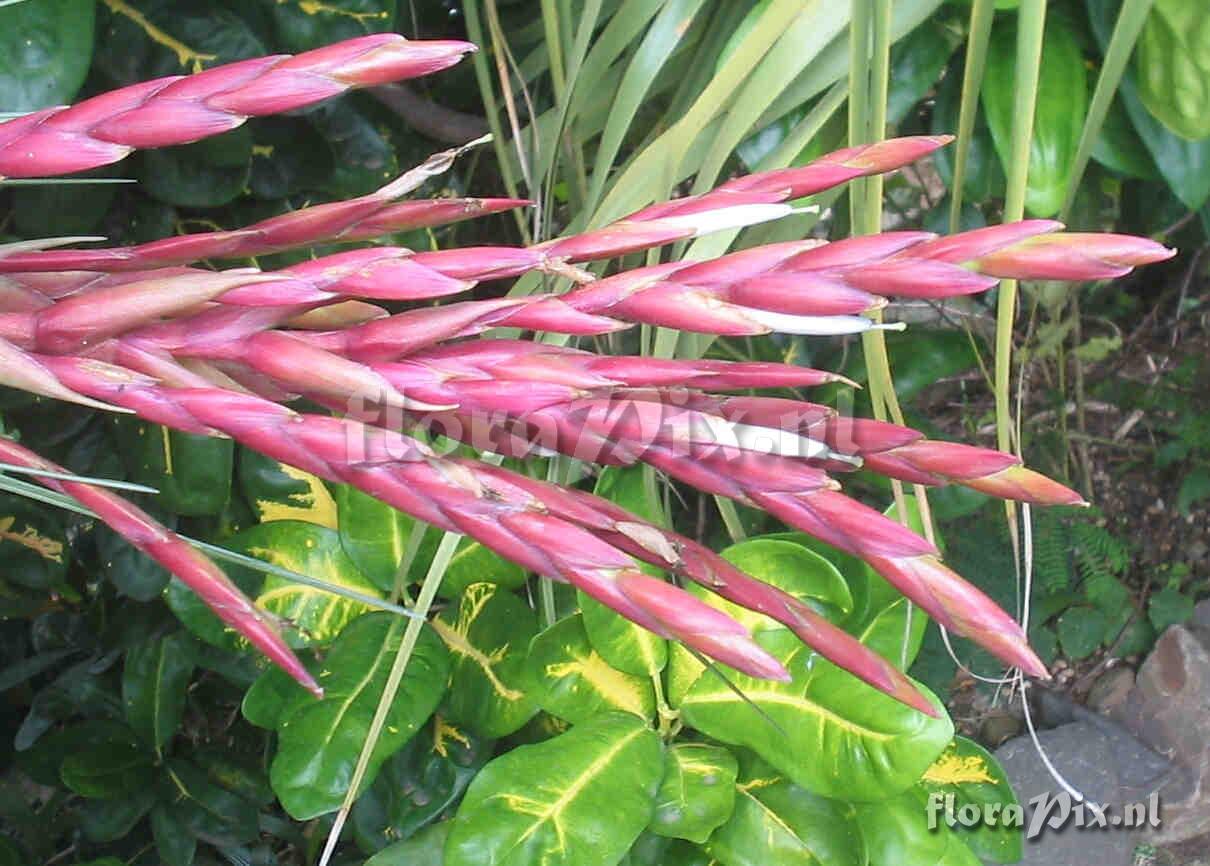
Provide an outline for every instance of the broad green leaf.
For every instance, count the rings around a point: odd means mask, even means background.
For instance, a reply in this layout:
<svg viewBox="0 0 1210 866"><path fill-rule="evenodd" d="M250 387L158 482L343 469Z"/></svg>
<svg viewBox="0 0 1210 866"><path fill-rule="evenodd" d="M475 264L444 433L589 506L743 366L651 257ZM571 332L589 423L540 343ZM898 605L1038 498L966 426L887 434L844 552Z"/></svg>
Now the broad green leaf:
<svg viewBox="0 0 1210 866"><path fill-rule="evenodd" d="M856 804L857 819L869 853L870 864L910 863L917 866L980 866L980 861L958 835L947 828L942 819L935 830L928 827L927 796L921 786L916 786L891 799L878 803Z"/></svg>
<svg viewBox="0 0 1210 866"><path fill-rule="evenodd" d="M980 111L976 116L974 129L969 141L963 185L963 196L966 201L982 203L1004 194L1006 181L984 113ZM950 65L938 87L931 118L930 131L935 134L957 134L959 126L964 68L963 60L959 58ZM938 149L931 157L946 187L952 189L954 158L951 147ZM896 373L896 389L898 393L898 369Z"/></svg>
<svg viewBox="0 0 1210 866"><path fill-rule="evenodd" d="M221 512L230 495L233 461L233 442L229 439L182 433L126 416L118 416L114 420L118 448L130 474L130 480L159 490L154 502L169 512L192 516L212 515Z"/></svg>
<svg viewBox="0 0 1210 866"><path fill-rule="evenodd" d="M282 520L256 525L223 541L223 547L293 571L372 595L381 594L357 569L345 553L335 530L302 521ZM284 619L292 627L285 636L294 646L329 643L346 624L366 610L362 603L271 575L266 576L243 566L227 565L224 570L262 608ZM235 649L245 645L243 639L225 625L185 586L174 578L165 594L169 605L185 625L200 638L222 648Z"/></svg>
<svg viewBox="0 0 1210 866"><path fill-rule="evenodd" d="M406 551L410 536L416 523L411 517L351 486L342 484L337 486L335 493L339 522L340 539L345 551L362 572L383 590L392 590L397 571ZM428 531L416 558L422 567L431 560L438 532Z"/></svg>
<svg viewBox="0 0 1210 866"><path fill-rule="evenodd" d="M153 559L132 546L128 540L104 525L98 525L94 531L96 549L101 571L122 595L141 602L150 601L161 594L171 579L170 572ZM148 501L140 505L152 516L170 528L175 528L176 516L158 508L158 497L148 497Z"/></svg>
<svg viewBox="0 0 1210 866"><path fill-rule="evenodd" d="M84 838L93 843L112 842L126 837L156 803L157 793L154 785L150 785L126 797L109 800L86 800L81 804L79 812L79 829Z"/></svg>
<svg viewBox="0 0 1210 866"><path fill-rule="evenodd" d="M327 142L335 159L335 170L327 180L326 191L334 197L347 198L366 194L383 186L400 172L395 148L374 123L348 100L337 100L324 103L306 114L307 119Z"/></svg>
<svg viewBox="0 0 1210 866"><path fill-rule="evenodd" d="M790 782L765 763L748 753L743 756L739 780L735 787L735 809L729 820L712 835L705 848L722 866L864 866L869 862L852 805L816 795Z"/></svg>
<svg viewBox="0 0 1210 866"><path fill-rule="evenodd" d="M884 799L914 783L953 737L953 727L940 702L932 698L940 718L931 718L899 703L813 653L788 632L767 632L756 639L784 664L793 677L789 684L760 680L733 672L730 679L751 705L717 677L701 676L679 705L685 723L725 743L748 747L797 784L823 796L860 800Z"/></svg>
<svg viewBox="0 0 1210 866"><path fill-rule="evenodd" d="M1195 605L1192 597L1182 593L1174 587L1167 587L1151 596L1148 602L1148 618L1157 633L1165 630L1171 625L1185 622L1192 617ZM1060 637L1062 640L1062 622L1060 622Z"/></svg>
<svg viewBox="0 0 1210 866"><path fill-rule="evenodd" d="M25 0L17 4L0 8L0 111L18 113L70 103L85 80L92 56L95 13L95 3L90 0Z"/></svg>
<svg viewBox="0 0 1210 866"><path fill-rule="evenodd" d="M483 740L450 724L438 715L411 741L385 763L376 781L356 800L351 817L358 844L365 850L372 851L388 846L393 840L408 839L439 819L455 806L474 777L493 755L494 741Z"/></svg>
<svg viewBox="0 0 1210 866"><path fill-rule="evenodd" d="M1109 620L1105 613L1093 607L1084 605L1075 605L1064 612L1057 622L1057 632L1060 645L1065 655L1074 660L1081 660L1092 654L1108 636Z"/></svg>
<svg viewBox="0 0 1210 866"><path fill-rule="evenodd" d="M52 786L60 784L60 770L65 759L72 754L98 748L106 748L112 743L137 745L138 740L129 727L121 722L107 719L93 719L73 724L46 734L30 748L17 752L16 765L27 776L39 785Z"/></svg>
<svg viewBox="0 0 1210 866"><path fill-rule="evenodd" d="M981 809L980 814L990 815L992 805L1000 816L1008 806L1020 806L1000 763L988 752L972 740L957 735L951 744L925 773L920 785L927 795L936 795L944 798L952 794L954 811L968 802ZM1014 863L1021 859L1023 852L1023 827L982 822L971 829L959 824L953 828L972 852L981 858L999 863Z"/></svg>
<svg viewBox="0 0 1210 866"><path fill-rule="evenodd" d="M335 168L333 156L327 143L310 124L301 118L285 117L261 118L252 129L254 141L250 176L248 187L251 194L261 199L276 200L321 187Z"/></svg>
<svg viewBox="0 0 1210 866"><path fill-rule="evenodd" d="M260 521L297 520L333 529L337 529L337 507L334 499L322 480L306 472L273 460L251 449L240 446L239 451L237 472L240 489Z"/></svg>
<svg viewBox="0 0 1210 866"><path fill-rule="evenodd" d="M729 547L722 552L723 557L749 575L777 587L810 604L834 620L841 620L853 608L853 600L843 576L830 561L784 534L751 539ZM755 634L767 632L789 633L787 627L764 615L736 605L693 583L686 590L726 613ZM697 658L681 645L674 645L669 670L669 700L672 706L678 706L684 695L705 669Z"/></svg>
<svg viewBox="0 0 1210 866"><path fill-rule="evenodd" d="M62 235L87 235L95 233L118 192L116 185L107 183L89 184L62 184L50 183L46 185L16 187L12 193L11 212L14 226L24 235L35 237L50 237Z"/></svg>
<svg viewBox="0 0 1210 866"><path fill-rule="evenodd" d="M725 748L704 743L680 743L669 747L665 753L664 775L656 796L655 814L649 826L651 832L663 836L686 839L700 844L705 842L713 831L731 816L734 806L738 766L735 756Z"/></svg>
<svg viewBox="0 0 1210 866"><path fill-rule="evenodd" d="M272 785L286 811L297 820L305 820L336 810L341 805L408 620L385 612L365 614L346 627L330 650L317 679L326 691L323 699L295 703L285 709L278 722L279 744L269 772ZM384 760L408 742L440 702L451 665L445 647L430 628L424 628L369 762L364 784L371 784Z"/></svg>
<svg viewBox="0 0 1210 866"><path fill-rule="evenodd" d="M162 786L168 796L161 797L161 802L172 807L173 816L192 833L220 846L246 844L258 836L257 810L251 802L216 783L199 767L187 761L173 759L166 766L167 780Z"/></svg>
<svg viewBox="0 0 1210 866"><path fill-rule="evenodd" d="M624 672L638 676L655 676L665 667L668 657L668 641L631 622L581 591L576 591L585 629L593 648L612 666ZM642 518L658 525L664 524L662 509L651 470L643 466L621 468L613 467L603 469L593 492L615 503ZM664 572L642 563L641 568L645 573L660 577Z"/></svg>
<svg viewBox="0 0 1210 866"><path fill-rule="evenodd" d="M87 798L108 799L127 797L151 783L155 776L154 755L132 739L114 738L101 742L93 743L89 749L72 753L63 760L60 769L61 780L72 791Z"/></svg>
<svg viewBox="0 0 1210 866"><path fill-rule="evenodd" d="M891 68L893 72L890 78L887 105L888 122L898 125L906 116L909 110L935 86L955 49L956 43L953 33L938 16L929 19L894 44L891 53Z"/></svg>
<svg viewBox="0 0 1210 866"><path fill-rule="evenodd" d="M1033 216L1048 217L1057 214L1066 194L1087 109L1087 74L1079 42L1070 25L1061 14L1048 16L1045 29L1029 163L1026 208ZM1007 166L1011 157L1010 142L1013 108L1013 88L1005 83L1014 81L1016 34L1012 19L1002 19L993 30L987 61L985 84L981 94L991 133L1003 165Z"/></svg>
<svg viewBox="0 0 1210 866"><path fill-rule="evenodd" d="M249 180L253 145L250 131L245 127L239 127L226 133L191 144L147 151L142 154L142 165L139 175L142 189L160 201L181 207L202 208L215 208L231 202L243 192Z"/></svg>
<svg viewBox="0 0 1210 866"><path fill-rule="evenodd" d="M258 806L268 806L275 798L268 780L267 769L262 766L259 760L249 760L251 756L233 753L222 745L197 747L190 756L203 768L207 778L216 785Z"/></svg>
<svg viewBox="0 0 1210 866"><path fill-rule="evenodd" d="M641 834L624 858L620 861L619 866L720 866L719 861L712 858L699 846L683 840L655 835L648 830Z"/></svg>
<svg viewBox="0 0 1210 866"><path fill-rule="evenodd" d="M1184 139L1196 140L1210 137L1210 60L1210 28L1206 25L1205 9L1184 0L1157 0L1152 7L1139 38L1136 57L1139 96L1146 109L1170 130Z"/></svg>
<svg viewBox="0 0 1210 866"><path fill-rule="evenodd" d="M167 866L192 866L196 852L197 838L188 828L183 812L170 804L158 803L151 809L150 822L157 853L161 862Z"/></svg>
<svg viewBox="0 0 1210 866"><path fill-rule="evenodd" d="M593 718L544 743L519 747L490 762L473 781L464 798L447 841L444 866L581 866L586 863L613 866L619 862L649 821L663 765L660 738L642 720L626 713L610 713Z"/></svg>
<svg viewBox="0 0 1210 866"><path fill-rule="evenodd" d="M64 525L52 508L13 494L0 494L0 559L4 561L3 577L22 586L44 591L62 583L72 560Z"/></svg>
<svg viewBox="0 0 1210 866"><path fill-rule="evenodd" d="M515 596L493 584L475 582L459 596L457 607L445 610L431 624L451 652L452 666L444 713L455 725L464 725L480 737L497 738L517 731L538 710L533 696L527 689L525 658L530 642L538 632L537 620L531 609Z"/></svg>
<svg viewBox="0 0 1210 866"><path fill-rule="evenodd" d="M581 616L577 614L561 620L537 635L530 644L527 667L536 701L542 709L572 724L577 725L603 712L621 710L650 720L656 711L653 686L649 680L624 673L609 665L590 643L584 628Z"/></svg>
<svg viewBox="0 0 1210 866"><path fill-rule="evenodd" d="M362 866L445 866L444 849L453 821L444 821L421 830L414 836L383 849L368 859Z"/></svg>
<svg viewBox="0 0 1210 866"><path fill-rule="evenodd" d="M519 566L501 557L470 537L461 539L453 557L444 574L439 594L447 599L457 597L471 584L481 582L492 583L506 589L517 589L525 583L525 571ZM432 533L435 541L437 533Z"/></svg>
<svg viewBox="0 0 1210 866"><path fill-rule="evenodd" d="M173 735L180 724L185 702L186 692L194 667L195 644L192 638L183 631L140 643L128 650L123 670L122 687L126 718L134 731L158 753Z"/></svg>
<svg viewBox="0 0 1210 866"><path fill-rule="evenodd" d="M245 693L241 705L241 711L247 721L256 726L269 730L275 730L284 712L304 702L308 694L305 689L277 666L268 666L256 679ZM307 664L314 676L318 668L316 664Z"/></svg>
<svg viewBox="0 0 1210 866"><path fill-rule="evenodd" d="M1191 141L1173 133L1150 113L1140 99L1139 86L1133 68L1127 68L1119 86L1119 96L1134 127L1153 158L1156 167L1175 196L1190 210L1199 210L1210 197L1210 139ZM1107 46L1122 0L1085 0L1093 33L1102 50Z"/></svg>
<svg viewBox="0 0 1210 866"><path fill-rule="evenodd" d="M301 52L376 32L389 31L393 28L396 4L385 0L325 0L321 2L306 2L275 2L272 8L277 35L286 51Z"/></svg>
<svg viewBox="0 0 1210 866"><path fill-rule="evenodd" d="M1107 112L1098 138L1091 151L1092 157L1103 166L1126 176L1148 180L1160 180L1160 175L1150 154L1130 121L1120 96L1111 103Z"/></svg>

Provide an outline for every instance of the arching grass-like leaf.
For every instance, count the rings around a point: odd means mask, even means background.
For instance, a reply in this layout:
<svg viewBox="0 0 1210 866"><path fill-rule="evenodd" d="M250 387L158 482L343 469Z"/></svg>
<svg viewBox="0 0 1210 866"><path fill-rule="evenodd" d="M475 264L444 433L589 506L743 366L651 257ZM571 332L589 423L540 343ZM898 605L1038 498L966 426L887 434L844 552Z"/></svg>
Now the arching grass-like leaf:
<svg viewBox="0 0 1210 866"><path fill-rule="evenodd" d="M592 719L551 740L513 750L489 763L472 783L460 807L445 848L445 866L529 866L538 862L547 866L582 866L587 855L600 866L617 864L649 821L663 766L659 736L641 720L626 713L608 713Z"/></svg>

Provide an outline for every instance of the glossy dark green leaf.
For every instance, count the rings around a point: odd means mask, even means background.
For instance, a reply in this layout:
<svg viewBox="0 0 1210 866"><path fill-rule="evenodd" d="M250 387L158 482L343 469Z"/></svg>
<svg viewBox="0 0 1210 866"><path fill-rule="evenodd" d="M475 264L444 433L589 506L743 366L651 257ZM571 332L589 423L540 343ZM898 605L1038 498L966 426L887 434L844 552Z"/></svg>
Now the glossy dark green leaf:
<svg viewBox="0 0 1210 866"><path fill-rule="evenodd" d="M359 845L366 851L378 850L397 840L410 838L424 828L450 814L473 778L492 756L495 742L481 739L447 722L439 714L411 741L385 763L376 781L356 801L352 814L352 824Z"/></svg>
<svg viewBox="0 0 1210 866"><path fill-rule="evenodd" d="M1191 141L1174 134L1150 113L1141 101L1134 69L1127 67L1119 86L1119 96L1133 125L1153 158L1156 167L1176 197L1190 210L1199 210L1210 197L1210 139ZM1085 0L1093 33L1102 50L1106 48L1121 5L1121 0Z"/></svg>
<svg viewBox="0 0 1210 866"><path fill-rule="evenodd" d="M650 719L655 713L655 697L651 680L624 673L609 665L592 646L588 639L581 616L577 614L561 620L537 635L530 644L527 667L535 698L542 709L576 726L599 714L619 710Z"/></svg>
<svg viewBox="0 0 1210 866"><path fill-rule="evenodd" d="M1005 194L1006 180L984 114L979 111L969 143L963 186L963 197L968 202L982 203ZM951 64L937 90L930 127L933 134L957 134L958 130L962 91L963 65L960 60ZM948 188L953 186L954 145L940 149L933 154L933 160L940 176ZM897 391L899 369L895 368Z"/></svg>
<svg viewBox="0 0 1210 866"><path fill-rule="evenodd" d="M369 118L346 98L322 104L307 114L307 118L331 148L335 161L335 170L328 179L326 189L332 196L344 198L367 194L387 183L400 172L395 150L391 143Z"/></svg>
<svg viewBox="0 0 1210 866"><path fill-rule="evenodd" d="M385 612L365 614L347 626L330 649L317 679L326 691L323 699L295 703L287 708L278 721L279 744L269 772L272 785L286 811L301 821L338 809L347 789L408 620ZM363 785L372 783L383 761L406 744L437 707L443 695L450 667L448 652L433 631L425 626L371 756Z"/></svg>
<svg viewBox="0 0 1210 866"><path fill-rule="evenodd" d="M337 509L335 500L322 480L310 474L267 457L251 449L241 446L238 450L238 464L237 473L240 490L260 521L296 520L337 529Z"/></svg>
<svg viewBox="0 0 1210 866"><path fill-rule="evenodd" d="M1135 58L1139 98L1148 111L1175 134L1185 139L1196 140L1210 137L1210 49L1210 29L1206 27L1205 9L1184 0L1157 0L1152 7L1139 38Z"/></svg>
<svg viewBox="0 0 1210 866"><path fill-rule="evenodd" d="M172 205L196 208L213 208L229 203L241 194L249 180L253 145L251 134L246 127L239 127L227 133L192 144L143 152L140 174L141 188L156 199Z"/></svg>
<svg viewBox="0 0 1210 866"><path fill-rule="evenodd" d="M139 602L149 601L160 595L171 579L171 574L160 564L132 546L126 539L106 526L98 525L94 531L96 549L101 571L121 594ZM171 528L175 528L176 516L158 508L156 497L148 497L148 501L141 504L149 514Z"/></svg>
<svg viewBox="0 0 1210 866"><path fill-rule="evenodd" d="M16 113L70 103L85 79L92 58L95 6L92 0L26 0L0 9L0 111Z"/></svg>
<svg viewBox="0 0 1210 866"><path fill-rule="evenodd" d="M504 558L468 537L461 539L443 577L439 595L446 598L455 598L473 583L489 582L506 589L517 589L525 583L525 571L519 566ZM431 531L427 537L432 537L434 548L439 534Z"/></svg>
<svg viewBox="0 0 1210 866"><path fill-rule="evenodd" d="M269 666L256 679L246 692L241 703L241 712L251 724L269 730L275 730L284 712L304 702L308 694L298 683L276 666ZM313 663L307 665L313 675L318 668L317 664Z"/></svg>
<svg viewBox="0 0 1210 866"><path fill-rule="evenodd" d="M69 725L46 734L31 747L16 754L16 763L23 773L41 786L54 786L60 783L60 769L65 758L72 754L104 746L108 743L137 743L137 739L128 726L119 721L100 719L93 719Z"/></svg>
<svg viewBox="0 0 1210 866"><path fill-rule="evenodd" d="M3 577L29 589L47 590L61 583L64 579L71 561L71 554L64 524L53 508L13 494L0 494L0 560L4 561Z"/></svg>
<svg viewBox="0 0 1210 866"><path fill-rule="evenodd" d="M183 814L171 805L160 803L151 809L150 822L158 856L165 866L189 866L193 863L197 845L197 839L189 829Z"/></svg>
<svg viewBox="0 0 1210 866"><path fill-rule="evenodd" d="M346 552L362 572L383 590L390 590L394 585L396 574L403 557L416 522L407 515L349 485L338 485L335 491L339 520L340 538ZM440 533L429 528L413 565L414 573L419 574L431 559Z"/></svg>
<svg viewBox="0 0 1210 866"><path fill-rule="evenodd" d="M853 600L846 582L836 567L824 557L794 540L784 537L758 537L733 545L722 552L723 557L749 575L779 588L815 607L835 620L842 621L853 606ZM766 616L731 603L702 587L694 584L687 587L687 591L728 614L754 633L773 632L789 633L784 625ZM705 670L698 658L682 646L674 645L669 672L669 701L674 706L678 706L685 693Z"/></svg>
<svg viewBox="0 0 1210 866"><path fill-rule="evenodd" d="M173 735L180 724L185 702L186 692L194 667L195 643L187 633L180 632L141 643L127 652L122 679L123 699L127 721L138 735L158 752Z"/></svg>
<svg viewBox="0 0 1210 866"><path fill-rule="evenodd" d="M701 675L679 705L685 723L722 742L750 748L795 783L821 795L856 800L877 800L891 796L913 784L950 741L954 729L940 702L932 698L940 716L933 719L892 699L811 652L789 632L772 631L757 635L757 640L781 661L794 678L788 683L768 682L731 672L732 683L747 697L747 702L717 676Z"/></svg>
<svg viewBox="0 0 1210 866"><path fill-rule="evenodd" d="M370 33L390 31L393 25L396 4L385 0L325 0L325 2L307 2L275 3L272 8L277 34L285 49L292 52L301 52Z"/></svg>
<svg viewBox="0 0 1210 866"><path fill-rule="evenodd" d="M249 801L215 783L201 768L190 762L172 759L167 766L168 778L162 788L170 795L160 801L173 807L174 815L191 833L221 845L234 845L245 844L255 839L259 832L256 809Z"/></svg>
<svg viewBox="0 0 1210 866"><path fill-rule="evenodd" d="M443 713L456 725L462 725L482 737L497 738L516 732L537 711L537 705L528 688L525 658L530 642L538 632L537 620L532 610L517 597L491 583L472 583L459 597L457 605L444 611L431 624L450 651L453 662Z"/></svg>
<svg viewBox="0 0 1210 866"><path fill-rule="evenodd" d="M85 800L81 805L79 815L80 833L89 841L95 843L112 842L127 836L155 804L158 795L153 784L136 791L129 796L107 800Z"/></svg>
<svg viewBox="0 0 1210 866"><path fill-rule="evenodd" d="M712 835L705 848L723 866L764 866L775 863L781 866L865 866L869 861L853 807L846 803L821 797L791 783L770 766L746 752L743 757L739 779L735 787L735 808L729 820Z"/></svg>
<svg viewBox="0 0 1210 866"><path fill-rule="evenodd" d="M678 743L666 749L664 775L656 796L656 808L648 829L658 835L684 839L701 844L705 842L714 830L729 819L735 806L737 766L736 757L724 747L703 743Z"/></svg>
<svg viewBox="0 0 1210 866"><path fill-rule="evenodd" d="M1020 805L1003 770L996 758L978 744L958 735L937 760L926 772L920 784L926 794L940 797L948 810L950 802L956 810L969 803L980 809L981 815L1004 814L1005 808ZM970 850L980 858L1000 863L1014 863L1021 859L1023 851L1023 827L1002 823L981 822L971 829L958 823L953 828Z"/></svg>
<svg viewBox="0 0 1210 866"><path fill-rule="evenodd" d="M627 713L608 713L594 718L547 742L519 747L490 762L473 781L464 798L447 841L444 866L528 866L539 862L545 866L579 866L589 863L612 866L622 858L649 821L663 766L660 739L641 719Z"/></svg>
<svg viewBox="0 0 1210 866"><path fill-rule="evenodd" d="M981 862L957 834L950 831L942 820L934 830L928 827L927 797L922 787L917 786L883 802L856 805L858 822L868 850L871 863L909 863L921 866L978 866Z"/></svg>
<svg viewBox="0 0 1210 866"><path fill-rule="evenodd" d="M654 676L665 667L668 656L668 641L631 622L579 590L577 596L590 643L611 666L637 676ZM651 469L641 466L603 469L594 488L594 493L657 525L664 524L663 512ZM661 571L645 564L641 570L655 576L663 575Z"/></svg>
<svg viewBox="0 0 1210 866"><path fill-rule="evenodd" d="M65 758L60 766L60 776L63 783L74 792L88 798L107 799L126 797L151 783L155 776L154 756L143 744L123 739L114 739L103 743L98 743L88 750L75 752Z"/></svg>
<svg viewBox="0 0 1210 866"><path fill-rule="evenodd" d="M35 237L50 237L58 235L83 235L94 234L114 199L117 189L116 185L107 183L89 184L51 184L19 187L13 190L12 207L13 224L23 234ZM0 16L8 10L0 9ZM33 5L31 0L26 0L26 4Z"/></svg>
<svg viewBox="0 0 1210 866"><path fill-rule="evenodd" d="M1123 105L1121 97L1117 97L1112 103L1107 113L1099 136L1092 150L1092 157L1102 165L1125 176L1149 180L1160 180L1160 175L1150 154L1132 124Z"/></svg>
<svg viewBox="0 0 1210 866"><path fill-rule="evenodd" d="M118 447L129 472L131 481L155 488L160 493L154 498L155 504L172 513L194 516L216 514L222 510L230 495L233 463L233 442L229 439L181 433L133 418L119 417L114 420Z"/></svg>
<svg viewBox="0 0 1210 866"><path fill-rule="evenodd" d="M1064 15L1048 16L1044 37L1025 201L1027 211L1034 216L1047 217L1057 214L1066 195L1087 109L1087 73L1078 39ZM981 94L990 130L1002 163L1006 166L1011 157L1011 137L1014 91L1009 84L1014 80L1016 31L1014 18L1002 18L994 25L988 53L984 87Z"/></svg>
<svg viewBox="0 0 1210 866"><path fill-rule="evenodd" d="M296 520L279 520L254 526L223 541L224 547L293 571L371 595L380 593L357 569L345 553L336 530ZM227 563L223 567L230 577L263 608L282 618L290 628L285 637L295 645L325 644L331 641L347 623L366 611L366 606L356 601L271 575L267 576L248 568ZM237 649L245 645L244 640L224 624L183 584L173 579L166 593L167 602L185 626L200 638L222 648Z"/></svg>
<svg viewBox="0 0 1210 866"><path fill-rule="evenodd" d="M890 124L897 124L905 118L909 110L936 84L954 51L956 45L952 32L935 17L927 20L896 42L891 48L891 66L893 73L890 78L886 111Z"/></svg>
<svg viewBox="0 0 1210 866"><path fill-rule="evenodd" d="M453 821L445 821L426 828L410 838L387 847L365 861L364 866L445 866L444 849Z"/></svg>
<svg viewBox="0 0 1210 866"><path fill-rule="evenodd" d="M162 76L183 74L237 60L269 54L271 50L253 31L243 18L221 5L199 0L127 0L119 11L110 12L105 17L105 39L98 40L95 64L118 83L127 84Z"/></svg>
<svg viewBox="0 0 1210 866"><path fill-rule="evenodd" d="M254 140L249 186L249 191L258 198L276 200L321 187L334 169L334 159L326 141L303 118L276 117L262 119L252 129Z"/></svg>

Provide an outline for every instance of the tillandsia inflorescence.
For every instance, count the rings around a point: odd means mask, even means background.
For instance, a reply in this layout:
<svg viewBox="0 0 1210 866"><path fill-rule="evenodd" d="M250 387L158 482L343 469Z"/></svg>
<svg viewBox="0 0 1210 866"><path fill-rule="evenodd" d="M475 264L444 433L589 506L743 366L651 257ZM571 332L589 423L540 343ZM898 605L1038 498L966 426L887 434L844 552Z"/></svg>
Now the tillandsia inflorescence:
<svg viewBox="0 0 1210 866"><path fill-rule="evenodd" d="M1112 278L1172 253L1151 240L1115 235L1062 233L1058 222L1026 221L940 238L924 232L896 232L829 243L807 240L757 247L708 261L659 264L597 278L574 267L786 215L793 201L849 180L896 169L947 143L944 137L915 137L844 149L805 166L736 178L704 194L648 207L602 228L528 247L488 247L420 252L394 247L358 248L267 273L249 267L216 272L192 264L205 258L236 259L327 241L361 241L401 229L436 225L525 205L517 199L396 200L448 165L458 151L445 152L368 197L306 208L241 229L172 238L128 248L77 250L15 246L0 249L0 382L35 393L122 411L186 432L223 435L324 479L346 483L439 528L467 535L537 574L571 583L633 621L753 676L784 679L787 671L730 616L636 567L643 561L780 621L823 656L924 713L936 711L901 672L797 599L744 573L705 547L587 493L539 481L474 460L440 455L396 428L428 424L484 450L519 456L561 453L598 465L645 462L681 482L764 509L786 523L862 558L938 621L1033 675L1047 675L1016 621L942 563L932 543L842 493L831 475L861 466L896 479L930 485L957 483L1003 498L1044 504L1080 502L1079 495L1000 452L928 439L910 428L842 415L814 403L763 396L722 396L712 391L815 386L843 377L792 365L604 356L530 341L489 339L445 344L498 326L579 335L605 333L641 323L723 335L857 333L877 326L869 316L892 297L942 298L988 290L999 278L1077 280ZM74 171L118 160L133 148L180 143L223 132L254 116L297 108L346 90L444 69L473 48L467 44L374 35L289 58L264 58L141 85L0 124L0 175L27 176ZM50 480L179 576L230 624L310 689L315 685L270 626L214 565L113 493L74 482ZM536 269L573 280L570 292L428 306L395 314L361 300L409 301L439 298ZM35 468L48 466L19 446L3 440L0 457ZM334 416L296 412L279 404L302 395L334 411Z"/></svg>

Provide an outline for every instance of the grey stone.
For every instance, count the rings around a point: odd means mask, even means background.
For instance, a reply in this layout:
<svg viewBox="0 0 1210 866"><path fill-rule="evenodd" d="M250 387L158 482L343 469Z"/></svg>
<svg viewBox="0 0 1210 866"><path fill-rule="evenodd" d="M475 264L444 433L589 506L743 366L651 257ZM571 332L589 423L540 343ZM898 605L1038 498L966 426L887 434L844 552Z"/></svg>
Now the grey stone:
<svg viewBox="0 0 1210 866"><path fill-rule="evenodd" d="M1175 625L1165 631L1140 669L1135 687L1127 701L1114 714L1133 733L1180 768L1160 789L1163 802L1163 825L1150 838L1157 844L1176 844L1210 832L1210 631L1195 625Z"/></svg>
<svg viewBox="0 0 1210 866"><path fill-rule="evenodd" d="M1102 713L1108 713L1126 702L1135 683L1135 672L1129 667L1124 665L1108 669L1098 677L1088 694L1087 703L1090 708Z"/></svg>
<svg viewBox="0 0 1210 866"><path fill-rule="evenodd" d="M1037 733L1041 747L1058 772L1090 801L1108 807L1107 816L1120 815L1125 804L1145 801L1147 792L1155 787L1157 774L1163 775L1168 765L1119 726L1088 713L1093 718ZM1132 866L1134 851L1142 836L1135 830L1082 828L1072 821L1059 830L1047 829L1039 837L1025 840L1023 866ZM1033 809L1031 801L1044 795L1057 796L1062 790L1044 764L1032 740L1025 735L1008 742L995 752L1027 814L1026 827Z"/></svg>

